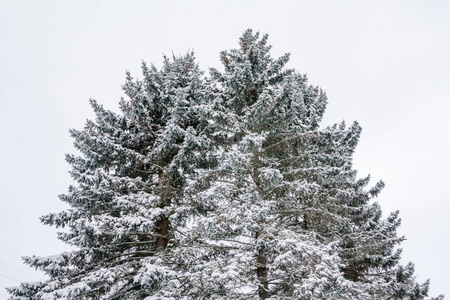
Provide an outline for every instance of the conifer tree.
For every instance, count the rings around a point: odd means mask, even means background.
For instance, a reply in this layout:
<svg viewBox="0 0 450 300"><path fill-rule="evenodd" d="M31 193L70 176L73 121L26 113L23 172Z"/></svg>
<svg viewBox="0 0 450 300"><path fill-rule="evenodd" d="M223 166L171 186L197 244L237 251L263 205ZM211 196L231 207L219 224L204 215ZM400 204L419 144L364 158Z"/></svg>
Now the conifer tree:
<svg viewBox="0 0 450 300"><path fill-rule="evenodd" d="M356 122L348 127L344 123L323 129L318 128L327 104L326 94L320 88L308 85L306 76L285 68L289 55L276 59L271 58L266 34L261 37L248 29L239 40L240 48L220 53L225 72L211 69L211 80L215 86L215 99L217 112L216 129L223 137L216 146L216 154L220 163L215 171L211 172L208 187L196 195L198 203L209 203L210 210L198 216L192 226L180 239L181 247L170 250L176 253L172 262L183 275L178 278L179 292L175 297L201 298L268 299L423 299L427 296L428 281L421 285L414 281L413 266L399 267L401 237L397 236L396 230L400 224L397 212L392 213L386 220L381 219L381 208L373 200L384 186L383 181L368 189L369 177L357 180L356 172L352 167L352 157L362 129Z"/></svg>
<svg viewBox="0 0 450 300"><path fill-rule="evenodd" d="M120 101L121 114L113 113L91 100L97 119L88 122L82 131L70 131L82 156L67 155L67 160L72 167L71 173L77 184L60 198L72 207L63 212L42 217L43 224L69 228L58 235L61 240L77 247L75 251L45 258L33 257L25 258L26 263L47 273L50 279L39 283L23 283L20 287L8 289L13 299L375 299L427 299L429 281L419 284L414 280L414 265L400 266L401 249L397 246L405 239L396 234L401 222L396 211L383 220L380 206L374 200L385 185L381 181L369 188L369 177L359 179L351 161L362 130L358 123L334 125L323 129L319 127L327 104L326 94L319 88L309 84L306 76L285 67L290 58L288 54L276 59L271 57L268 36L246 30L239 40L239 48L220 53L224 71L210 69L210 77L204 78L191 53L183 57L165 60L161 71L143 64L143 80L134 80L129 73L123 88L129 99Z"/></svg>
<svg viewBox="0 0 450 300"><path fill-rule="evenodd" d="M88 120L83 130L70 130L76 146L83 156L67 155L67 161L72 167L71 174L77 184L70 187L68 193L60 196L61 200L69 204L71 208L60 213L47 215L41 218L44 224L70 229L59 233L59 239L78 248L77 250L50 257L25 257L25 263L44 271L51 279L41 283L22 284L20 288L9 289L13 299L142 299L154 293L167 276L174 273L168 267L160 264L160 254L168 247L176 222L182 222L187 209L177 204L183 196L183 182L186 175L202 159L202 154L208 143L204 130L207 124L206 117L209 113L203 97L204 84L201 79L202 74L194 60L192 52L183 57L170 59L165 58L162 70L158 71L155 67L149 67L144 63L142 67L144 79L135 81L128 72L123 89L129 99L120 101L121 115L107 110L92 99L91 103L96 115L96 121Z"/></svg>

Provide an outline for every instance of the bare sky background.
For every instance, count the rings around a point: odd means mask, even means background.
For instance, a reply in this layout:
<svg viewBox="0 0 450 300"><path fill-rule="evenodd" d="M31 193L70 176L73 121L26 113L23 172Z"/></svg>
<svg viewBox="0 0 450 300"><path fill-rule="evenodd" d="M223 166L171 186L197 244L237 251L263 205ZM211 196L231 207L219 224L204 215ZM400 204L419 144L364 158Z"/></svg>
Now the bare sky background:
<svg viewBox="0 0 450 300"><path fill-rule="evenodd" d="M14 286L23 281L36 281L46 277L22 264L20 257L26 255L51 255L69 249L56 239L56 230L39 224L39 216L64 209L57 195L65 192L71 181L63 154L75 152L68 132L70 128L82 128L86 119L93 116L87 100L92 97L112 110L117 110L126 69L139 78L141 60L161 66L162 54L183 54L193 48L201 68L220 67L219 51L237 47L237 38L249 27L268 34L274 58L290 51L292 59L288 66L308 74L311 83L319 85L328 92L329 103L323 126L344 120L348 123L357 120L364 129L355 157L355 166L361 177L371 174L373 183L381 179L387 184L378 199L385 214L399 208L403 222L400 233L408 238L403 244L403 262L414 261L419 282L431 278L431 295L446 293L450 298L450 198L449 193L450 147L450 1L383 1L264 1L260 0L220 1L215 0L193 1L64 1L0 0L0 299L6 299L5 286Z"/></svg>

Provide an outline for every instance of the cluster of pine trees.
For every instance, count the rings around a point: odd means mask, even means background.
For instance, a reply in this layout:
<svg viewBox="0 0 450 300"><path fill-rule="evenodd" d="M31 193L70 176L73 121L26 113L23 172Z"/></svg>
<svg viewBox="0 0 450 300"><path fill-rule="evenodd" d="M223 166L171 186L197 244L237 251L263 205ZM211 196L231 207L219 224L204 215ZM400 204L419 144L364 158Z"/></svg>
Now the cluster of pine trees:
<svg viewBox="0 0 450 300"><path fill-rule="evenodd" d="M239 48L220 53L223 71L211 69L208 77L199 69L192 52L181 57L165 58L162 69L142 64L143 79L135 80L128 73L123 89L127 97L120 102L121 113L115 113L91 100L96 116L95 121L88 121L83 129L70 131L80 155L66 155L75 184L60 199L70 205L70 209L41 217L43 224L65 228L57 237L77 250L48 257L25 257L25 263L45 272L49 279L43 282L23 283L19 287L7 289L13 299L322 299L423 299L427 297L429 282L420 284L415 281L413 264L399 265L402 238L396 234L401 221L396 211L383 220L380 206L373 200L383 187L383 182L368 188L369 178L358 179L351 160L362 129L356 122L348 126L344 123L321 129L319 125L327 103L326 95L320 88L309 85L306 76L285 67L290 55L273 59L266 37L247 29L239 40Z"/></svg>

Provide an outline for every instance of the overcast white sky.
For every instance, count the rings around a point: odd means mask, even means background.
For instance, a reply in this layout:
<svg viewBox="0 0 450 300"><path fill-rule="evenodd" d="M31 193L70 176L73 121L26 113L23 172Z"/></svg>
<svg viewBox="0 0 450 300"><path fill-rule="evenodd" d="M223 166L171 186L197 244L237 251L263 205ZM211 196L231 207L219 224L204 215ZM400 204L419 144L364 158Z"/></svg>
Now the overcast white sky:
<svg viewBox="0 0 450 300"><path fill-rule="evenodd" d="M219 54L221 50L237 47L237 38L249 27L268 34L274 58L290 51L291 59L289 66L309 75L311 83L319 85L327 91L330 100L323 126L345 120L349 123L358 120L364 129L355 157L355 166L361 177L371 173L374 182L382 178L387 186L378 199L385 213L399 209L404 223L399 231L409 239L403 243L403 262L414 261L420 282L430 277L432 295L446 293L450 298L450 220L449 216L450 124L450 1L360 1L244 1L131 1L48 1L0 0L0 299L6 298L5 286L17 285L19 281L35 281L45 277L20 263L23 255L52 255L67 249L56 238L56 231L40 224L39 216L64 209L56 195L66 192L71 181L63 154L74 152L68 132L70 128L82 128L86 118L93 117L87 100L92 97L112 110L117 108L126 69L139 78L141 60L161 66L162 53L184 54L188 49L194 49L201 68L220 67Z"/></svg>

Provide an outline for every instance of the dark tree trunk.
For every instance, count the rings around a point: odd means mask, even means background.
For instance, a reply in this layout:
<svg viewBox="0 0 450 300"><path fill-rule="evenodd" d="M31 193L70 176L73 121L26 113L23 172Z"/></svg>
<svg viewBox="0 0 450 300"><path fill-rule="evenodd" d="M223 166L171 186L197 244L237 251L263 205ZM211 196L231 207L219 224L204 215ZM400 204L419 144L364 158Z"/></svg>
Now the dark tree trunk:
<svg viewBox="0 0 450 300"><path fill-rule="evenodd" d="M159 250L165 250L169 241L169 235L168 237L169 231L169 219L166 217L164 218L158 222L158 235L156 239L156 249Z"/></svg>
<svg viewBox="0 0 450 300"><path fill-rule="evenodd" d="M261 299L266 299L270 296L269 292L268 283L268 271L266 266L267 260L265 256L266 255L258 255L257 258L257 275L259 283L258 292L260 300Z"/></svg>
<svg viewBox="0 0 450 300"><path fill-rule="evenodd" d="M157 225L156 250L161 251L166 249L170 238L169 234L170 224L168 216L164 216L162 219L157 222L156 227ZM162 208L170 206L172 201L172 188L170 184L169 176L162 172L160 179L160 183L161 199L160 208Z"/></svg>
<svg viewBox="0 0 450 300"><path fill-rule="evenodd" d="M258 293L260 299L267 299L270 295L268 285L268 276L267 261L267 257L262 250L257 256L257 277L259 282ZM263 197L263 191L261 190L259 166L259 154L255 150L254 154L254 158L253 163L254 167L253 171L251 175L256 186L256 189L260 196ZM255 234L255 238L258 239L261 233L257 232Z"/></svg>

